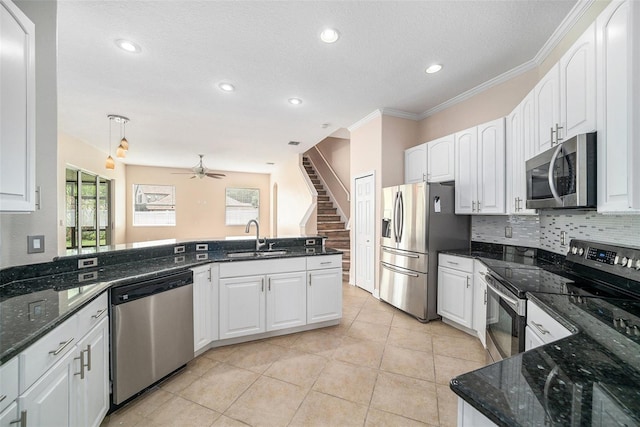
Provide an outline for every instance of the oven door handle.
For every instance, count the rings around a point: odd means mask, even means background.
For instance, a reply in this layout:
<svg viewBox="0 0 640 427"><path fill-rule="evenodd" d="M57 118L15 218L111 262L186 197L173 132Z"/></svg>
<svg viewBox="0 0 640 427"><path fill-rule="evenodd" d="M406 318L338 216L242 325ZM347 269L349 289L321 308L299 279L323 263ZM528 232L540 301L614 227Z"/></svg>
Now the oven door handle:
<svg viewBox="0 0 640 427"><path fill-rule="evenodd" d="M509 303L516 312L518 311L517 309L518 305L518 301L508 296L504 293L496 288L492 283L491 281L487 281L486 283L488 288L489 288L500 297Z"/></svg>
<svg viewBox="0 0 640 427"><path fill-rule="evenodd" d="M552 156L549 164L548 179L549 186L553 196L557 203L562 207L564 203L557 191L556 185L553 174L558 155L563 148L563 144L561 142L554 152Z"/></svg>

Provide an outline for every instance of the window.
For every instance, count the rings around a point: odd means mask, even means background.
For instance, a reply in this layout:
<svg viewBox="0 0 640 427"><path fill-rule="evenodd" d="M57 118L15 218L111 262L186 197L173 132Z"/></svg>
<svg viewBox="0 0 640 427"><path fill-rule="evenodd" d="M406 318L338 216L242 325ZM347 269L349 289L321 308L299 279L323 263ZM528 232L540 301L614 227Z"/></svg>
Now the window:
<svg viewBox="0 0 640 427"><path fill-rule="evenodd" d="M111 241L111 192L111 184L110 180L77 169L67 168L66 173L65 191L66 201L66 248L71 249L109 245Z"/></svg>
<svg viewBox="0 0 640 427"><path fill-rule="evenodd" d="M226 225L245 225L249 220L253 219L258 220L259 214L259 189L237 188L226 188Z"/></svg>
<svg viewBox="0 0 640 427"><path fill-rule="evenodd" d="M133 218L133 226L176 226L175 207L175 187L170 185L159 185L133 184L134 207Z"/></svg>

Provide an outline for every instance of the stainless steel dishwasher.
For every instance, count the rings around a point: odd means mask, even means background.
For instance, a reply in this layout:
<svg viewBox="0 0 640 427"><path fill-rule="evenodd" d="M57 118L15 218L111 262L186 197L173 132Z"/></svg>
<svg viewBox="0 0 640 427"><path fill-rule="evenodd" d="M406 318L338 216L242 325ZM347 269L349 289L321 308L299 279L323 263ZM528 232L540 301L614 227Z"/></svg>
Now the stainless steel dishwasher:
<svg viewBox="0 0 640 427"><path fill-rule="evenodd" d="M194 354L193 321L193 275L190 270L114 288L111 291L112 327L111 331L112 403L118 405L182 366L192 359Z"/></svg>

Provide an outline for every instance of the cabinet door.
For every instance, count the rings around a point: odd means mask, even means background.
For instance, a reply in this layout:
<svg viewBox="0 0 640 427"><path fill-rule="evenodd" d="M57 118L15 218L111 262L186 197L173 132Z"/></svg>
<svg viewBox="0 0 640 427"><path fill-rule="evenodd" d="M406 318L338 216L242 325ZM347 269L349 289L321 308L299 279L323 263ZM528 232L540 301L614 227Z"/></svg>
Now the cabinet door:
<svg viewBox="0 0 640 427"><path fill-rule="evenodd" d="M76 352L76 358L80 351L84 352L84 380L78 375L74 375L74 381L76 385L74 389L75 393L72 398L76 403L76 426L98 427L101 423L109 408L109 325L108 318L104 318L100 323L79 342ZM74 365L76 369L79 365L79 361L75 361Z"/></svg>
<svg viewBox="0 0 640 427"><path fill-rule="evenodd" d="M455 178L454 169L455 171L455 135L451 135L431 141L427 145L427 182L440 182L453 181Z"/></svg>
<svg viewBox="0 0 640 427"><path fill-rule="evenodd" d="M640 5L633 1L611 2L596 20L597 52L597 81L598 127L597 131L598 205L598 212L632 212L640 210L640 151L637 146L640 135L640 95L640 85L637 85L640 56L640 44L634 42L640 37Z"/></svg>
<svg viewBox="0 0 640 427"><path fill-rule="evenodd" d="M265 331L265 275L220 279L220 311L220 339L230 338L261 333Z"/></svg>
<svg viewBox="0 0 640 427"><path fill-rule="evenodd" d="M559 112L560 108L559 93L559 64L556 64L538 83L534 88L535 106L535 139L536 143L534 151L534 155L551 148L556 139L555 135L552 136L551 132L560 121Z"/></svg>
<svg viewBox="0 0 640 427"><path fill-rule="evenodd" d="M477 159L476 155L477 149L477 130L475 127L470 129L456 133L455 136L455 182L456 187L455 196L455 214L464 214L475 213L475 209L477 197L477 184L476 180L477 174Z"/></svg>
<svg viewBox="0 0 640 427"><path fill-rule="evenodd" d="M468 273L444 267L438 267L438 314L445 318L455 322L470 329L473 327L473 319L472 315L473 307L473 280L472 273Z"/></svg>
<svg viewBox="0 0 640 427"><path fill-rule="evenodd" d="M0 40L0 56L3 70L0 74L0 85L2 92L0 100L0 153L0 211L14 211L18 212L33 211L35 207L35 52L34 25L19 8L9 1L1 0L0 5Z"/></svg>
<svg viewBox="0 0 640 427"><path fill-rule="evenodd" d="M505 123L504 117L478 126L478 171L477 176L478 186L478 191L476 211L485 214L505 213Z"/></svg>
<svg viewBox="0 0 640 427"><path fill-rule="evenodd" d="M522 127L522 106L518 105L506 118L506 157L510 160L506 162L506 210L508 214L518 214L518 200L520 196L519 189L522 180L517 176L521 169L524 169L524 157Z"/></svg>
<svg viewBox="0 0 640 427"><path fill-rule="evenodd" d="M420 182L426 181L427 165L427 159L426 144L421 144L421 145L405 150L405 184Z"/></svg>
<svg viewBox="0 0 640 427"><path fill-rule="evenodd" d="M532 328L527 325L525 328L525 351L527 351L541 346L545 344L544 340L537 335L532 329Z"/></svg>
<svg viewBox="0 0 640 427"><path fill-rule="evenodd" d="M211 312L210 337L211 341L215 341L219 339L219 267L220 266L216 263L210 265L211 281L211 298L209 308Z"/></svg>
<svg viewBox="0 0 640 427"><path fill-rule="evenodd" d="M473 285L474 289L473 306L473 328L476 332L484 348L486 348L486 320L487 306L486 283L483 278L483 274L487 272L486 268L481 265L480 261L475 261L474 276L474 280Z"/></svg>
<svg viewBox="0 0 640 427"><path fill-rule="evenodd" d="M78 352L76 347L50 369L24 393L19 397L19 406L22 411L27 411L28 425L45 427L49 426L54 427L76 425L71 416L72 412L71 399L73 380L72 366L77 364L72 363Z"/></svg>
<svg viewBox="0 0 640 427"><path fill-rule="evenodd" d="M595 23L590 26L563 56L560 61L560 121L563 128L564 140L581 133L592 132L596 130L596 50Z"/></svg>
<svg viewBox="0 0 640 427"><path fill-rule="evenodd" d="M307 324L314 323L330 320L339 319L342 317L342 272L340 268L331 268L333 269L317 270L307 272Z"/></svg>
<svg viewBox="0 0 640 427"><path fill-rule="evenodd" d="M194 282L193 284L194 332L194 351L197 351L209 344L212 340L212 318L214 311L217 312L217 309L211 305L212 301L212 293L211 270L209 266L205 266L192 269Z"/></svg>
<svg viewBox="0 0 640 427"><path fill-rule="evenodd" d="M305 325L307 320L306 312L307 306L307 292L305 280L306 276L305 272L299 272L295 273L290 273L276 274L267 276L266 311L267 319L266 330L269 331Z"/></svg>

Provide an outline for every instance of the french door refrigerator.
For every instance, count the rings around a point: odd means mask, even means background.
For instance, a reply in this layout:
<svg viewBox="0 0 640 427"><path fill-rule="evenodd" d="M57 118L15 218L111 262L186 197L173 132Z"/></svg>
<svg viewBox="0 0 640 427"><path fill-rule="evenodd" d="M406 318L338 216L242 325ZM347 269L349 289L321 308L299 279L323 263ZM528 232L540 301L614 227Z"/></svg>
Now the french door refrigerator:
<svg viewBox="0 0 640 427"><path fill-rule="evenodd" d="M437 319L437 255L439 250L468 249L470 242L470 216L454 215L454 184L424 183L425 182L384 188L382 192L382 216L380 262L380 298L390 304L425 322Z"/></svg>

